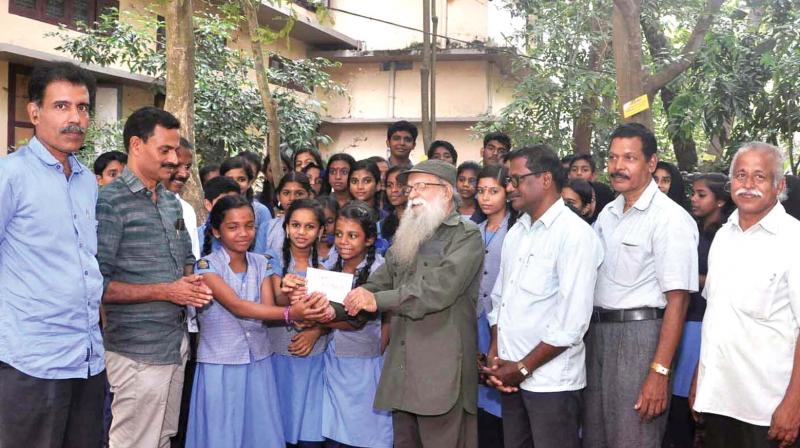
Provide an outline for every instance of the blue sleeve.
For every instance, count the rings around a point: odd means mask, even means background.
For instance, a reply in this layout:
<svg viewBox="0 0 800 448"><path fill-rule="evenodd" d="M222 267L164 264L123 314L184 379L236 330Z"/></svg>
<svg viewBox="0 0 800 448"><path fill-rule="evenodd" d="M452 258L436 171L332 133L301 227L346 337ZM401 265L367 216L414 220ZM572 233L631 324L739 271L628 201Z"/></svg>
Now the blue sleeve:
<svg viewBox="0 0 800 448"><path fill-rule="evenodd" d="M282 277L284 274L284 269L280 255L274 251L270 249L266 249L263 254L267 259L267 270L270 271L268 275L274 275Z"/></svg>
<svg viewBox="0 0 800 448"><path fill-rule="evenodd" d="M4 239L5 231L16 212L17 203L12 184L12 177L9 171L8 163L4 163L0 160L0 242Z"/></svg>
<svg viewBox="0 0 800 448"><path fill-rule="evenodd" d="M210 261L206 258L200 258L194 265L194 273L196 274L217 273L212 267Z"/></svg>

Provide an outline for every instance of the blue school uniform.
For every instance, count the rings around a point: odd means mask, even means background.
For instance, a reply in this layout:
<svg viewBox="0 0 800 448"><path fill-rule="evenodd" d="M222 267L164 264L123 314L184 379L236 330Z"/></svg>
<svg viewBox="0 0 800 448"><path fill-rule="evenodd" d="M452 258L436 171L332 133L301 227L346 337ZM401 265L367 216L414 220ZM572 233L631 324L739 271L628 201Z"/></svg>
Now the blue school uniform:
<svg viewBox="0 0 800 448"><path fill-rule="evenodd" d="M377 318L368 322L363 328L355 331L333 330L331 341L325 353L323 412L323 437L350 446L382 448L391 448L393 443L393 431L391 413L374 409L373 404L383 364L381 352L381 319ZM372 273L384 263L384 258L377 254L375 260L369 268ZM366 259L358 266L359 270L366 268Z"/></svg>
<svg viewBox="0 0 800 448"><path fill-rule="evenodd" d="M492 309L491 293L498 275L499 271L503 241L506 236L509 216L508 212L496 232L490 232L486 231L487 221L483 221L479 226L483 238L485 249L485 256L477 303L478 327L478 350L482 353L488 353L491 342L491 329L486 316ZM484 385L478 385L478 407L495 416L501 418L500 394L498 390Z"/></svg>
<svg viewBox="0 0 800 448"><path fill-rule="evenodd" d="M267 206L254 199L251 203L254 209L256 230L256 238L254 247L254 251L258 253L264 253L268 247L266 238L268 226L273 218L271 210Z"/></svg>
<svg viewBox="0 0 800 448"><path fill-rule="evenodd" d="M269 328L270 343L274 351L272 363L278 386L278 395L284 434L286 443L295 444L300 441L311 442L323 442L322 429L322 411L324 354L330 335L325 333L318 338L309 355L301 358L293 355L287 350L292 338L300 332L292 325L274 325ZM304 275L305 272L296 272L293 259L283 272Z"/></svg>
<svg viewBox="0 0 800 448"><path fill-rule="evenodd" d="M265 241L266 247L281 255L285 238L284 224L285 216L284 214L269 221L268 225L266 226Z"/></svg>
<svg viewBox="0 0 800 448"><path fill-rule="evenodd" d="M186 445L190 448L199 447L283 447L285 443L277 398L278 392L271 362L272 352L266 325L261 320L236 317L215 300L198 312L200 329L197 353L197 364L190 404ZM246 253L247 271L239 274L233 272L229 266L230 258L225 249L218 249L195 263L195 274L214 273L220 276L242 299L260 303L260 289L263 282L269 282L274 272L272 257L251 253Z"/></svg>

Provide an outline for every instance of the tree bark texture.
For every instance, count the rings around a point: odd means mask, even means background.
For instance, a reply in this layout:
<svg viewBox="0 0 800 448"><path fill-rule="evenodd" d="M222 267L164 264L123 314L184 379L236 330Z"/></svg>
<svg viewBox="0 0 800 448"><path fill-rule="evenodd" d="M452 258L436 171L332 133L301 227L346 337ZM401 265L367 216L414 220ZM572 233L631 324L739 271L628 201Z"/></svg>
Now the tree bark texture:
<svg viewBox="0 0 800 448"><path fill-rule="evenodd" d="M174 0L165 3L166 47L166 96L164 108L178 118L181 123L181 135L194 145L194 92L195 70L195 52L193 28L193 9L192 0ZM204 223L206 212L203 203L203 193L198 172L199 161L195 150L195 161L192 165L190 178L181 195L195 210L199 221Z"/></svg>
<svg viewBox="0 0 800 448"><path fill-rule="evenodd" d="M423 52L420 70L421 86L421 122L423 137L424 151L427 151L428 147L431 142L430 103L430 44L431 40L430 31L430 4L431 0L422 0L423 4Z"/></svg>
<svg viewBox="0 0 800 448"><path fill-rule="evenodd" d="M254 58L254 69L256 73L257 82L265 111L269 122L269 131L265 153L269 155L270 163L273 179L277 182L283 176L280 152L280 131L276 105L271 94L266 68L266 60L261 41L258 35L258 18L257 14L259 2L252 0L239 0L246 18L247 26Z"/></svg>

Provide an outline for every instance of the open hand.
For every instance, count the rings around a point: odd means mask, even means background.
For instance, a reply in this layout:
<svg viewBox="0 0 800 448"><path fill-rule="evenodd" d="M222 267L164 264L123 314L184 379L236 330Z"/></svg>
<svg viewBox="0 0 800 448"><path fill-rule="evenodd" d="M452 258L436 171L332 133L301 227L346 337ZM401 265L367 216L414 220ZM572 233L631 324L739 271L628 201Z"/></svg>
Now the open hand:
<svg viewBox="0 0 800 448"><path fill-rule="evenodd" d="M343 304L345 309L350 316L356 316L360 311L364 310L368 312L377 312L377 305L375 297L373 293L361 287L351 290L347 295Z"/></svg>

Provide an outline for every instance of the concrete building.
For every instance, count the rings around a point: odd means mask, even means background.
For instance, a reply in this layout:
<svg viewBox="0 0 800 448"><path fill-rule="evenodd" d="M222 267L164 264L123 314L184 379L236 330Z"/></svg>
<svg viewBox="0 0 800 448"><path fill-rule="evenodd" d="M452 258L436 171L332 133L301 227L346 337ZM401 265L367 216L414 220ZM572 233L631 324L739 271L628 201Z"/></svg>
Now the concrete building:
<svg viewBox="0 0 800 448"><path fill-rule="evenodd" d="M321 150L326 154L345 151L357 158L386 154L386 128L392 122L403 119L419 124L421 112L420 73L422 29L422 2L418 0L326 0L332 22L320 23L308 2L297 0L289 6L276 7L264 0L258 17L262 24L279 24L289 16L291 7L297 19L288 41L276 42L270 49L290 59L321 56L341 62L341 67L332 71L331 76L347 88L348 97L329 98L321 131L333 137L333 143ZM460 152L460 160L476 159L481 143L468 130L473 124L495 113L511 101L513 85L509 78L509 57L500 43L512 20L494 2L483 0L435 0L439 18L436 110L438 126L435 139L450 140ZM27 76L35 62L70 58L54 49L61 42L47 33L58 31L59 22L74 27L76 20L93 21L105 7L117 7L122 11L143 12L155 2L139 0L0 0L0 126L0 155L33 135L25 108ZM135 109L156 102L152 78L132 73L121 67L86 66L98 78L95 120L114 121L123 119ZM418 161L425 157L421 135L411 159ZM228 45L249 50L248 40L237 37Z"/></svg>

